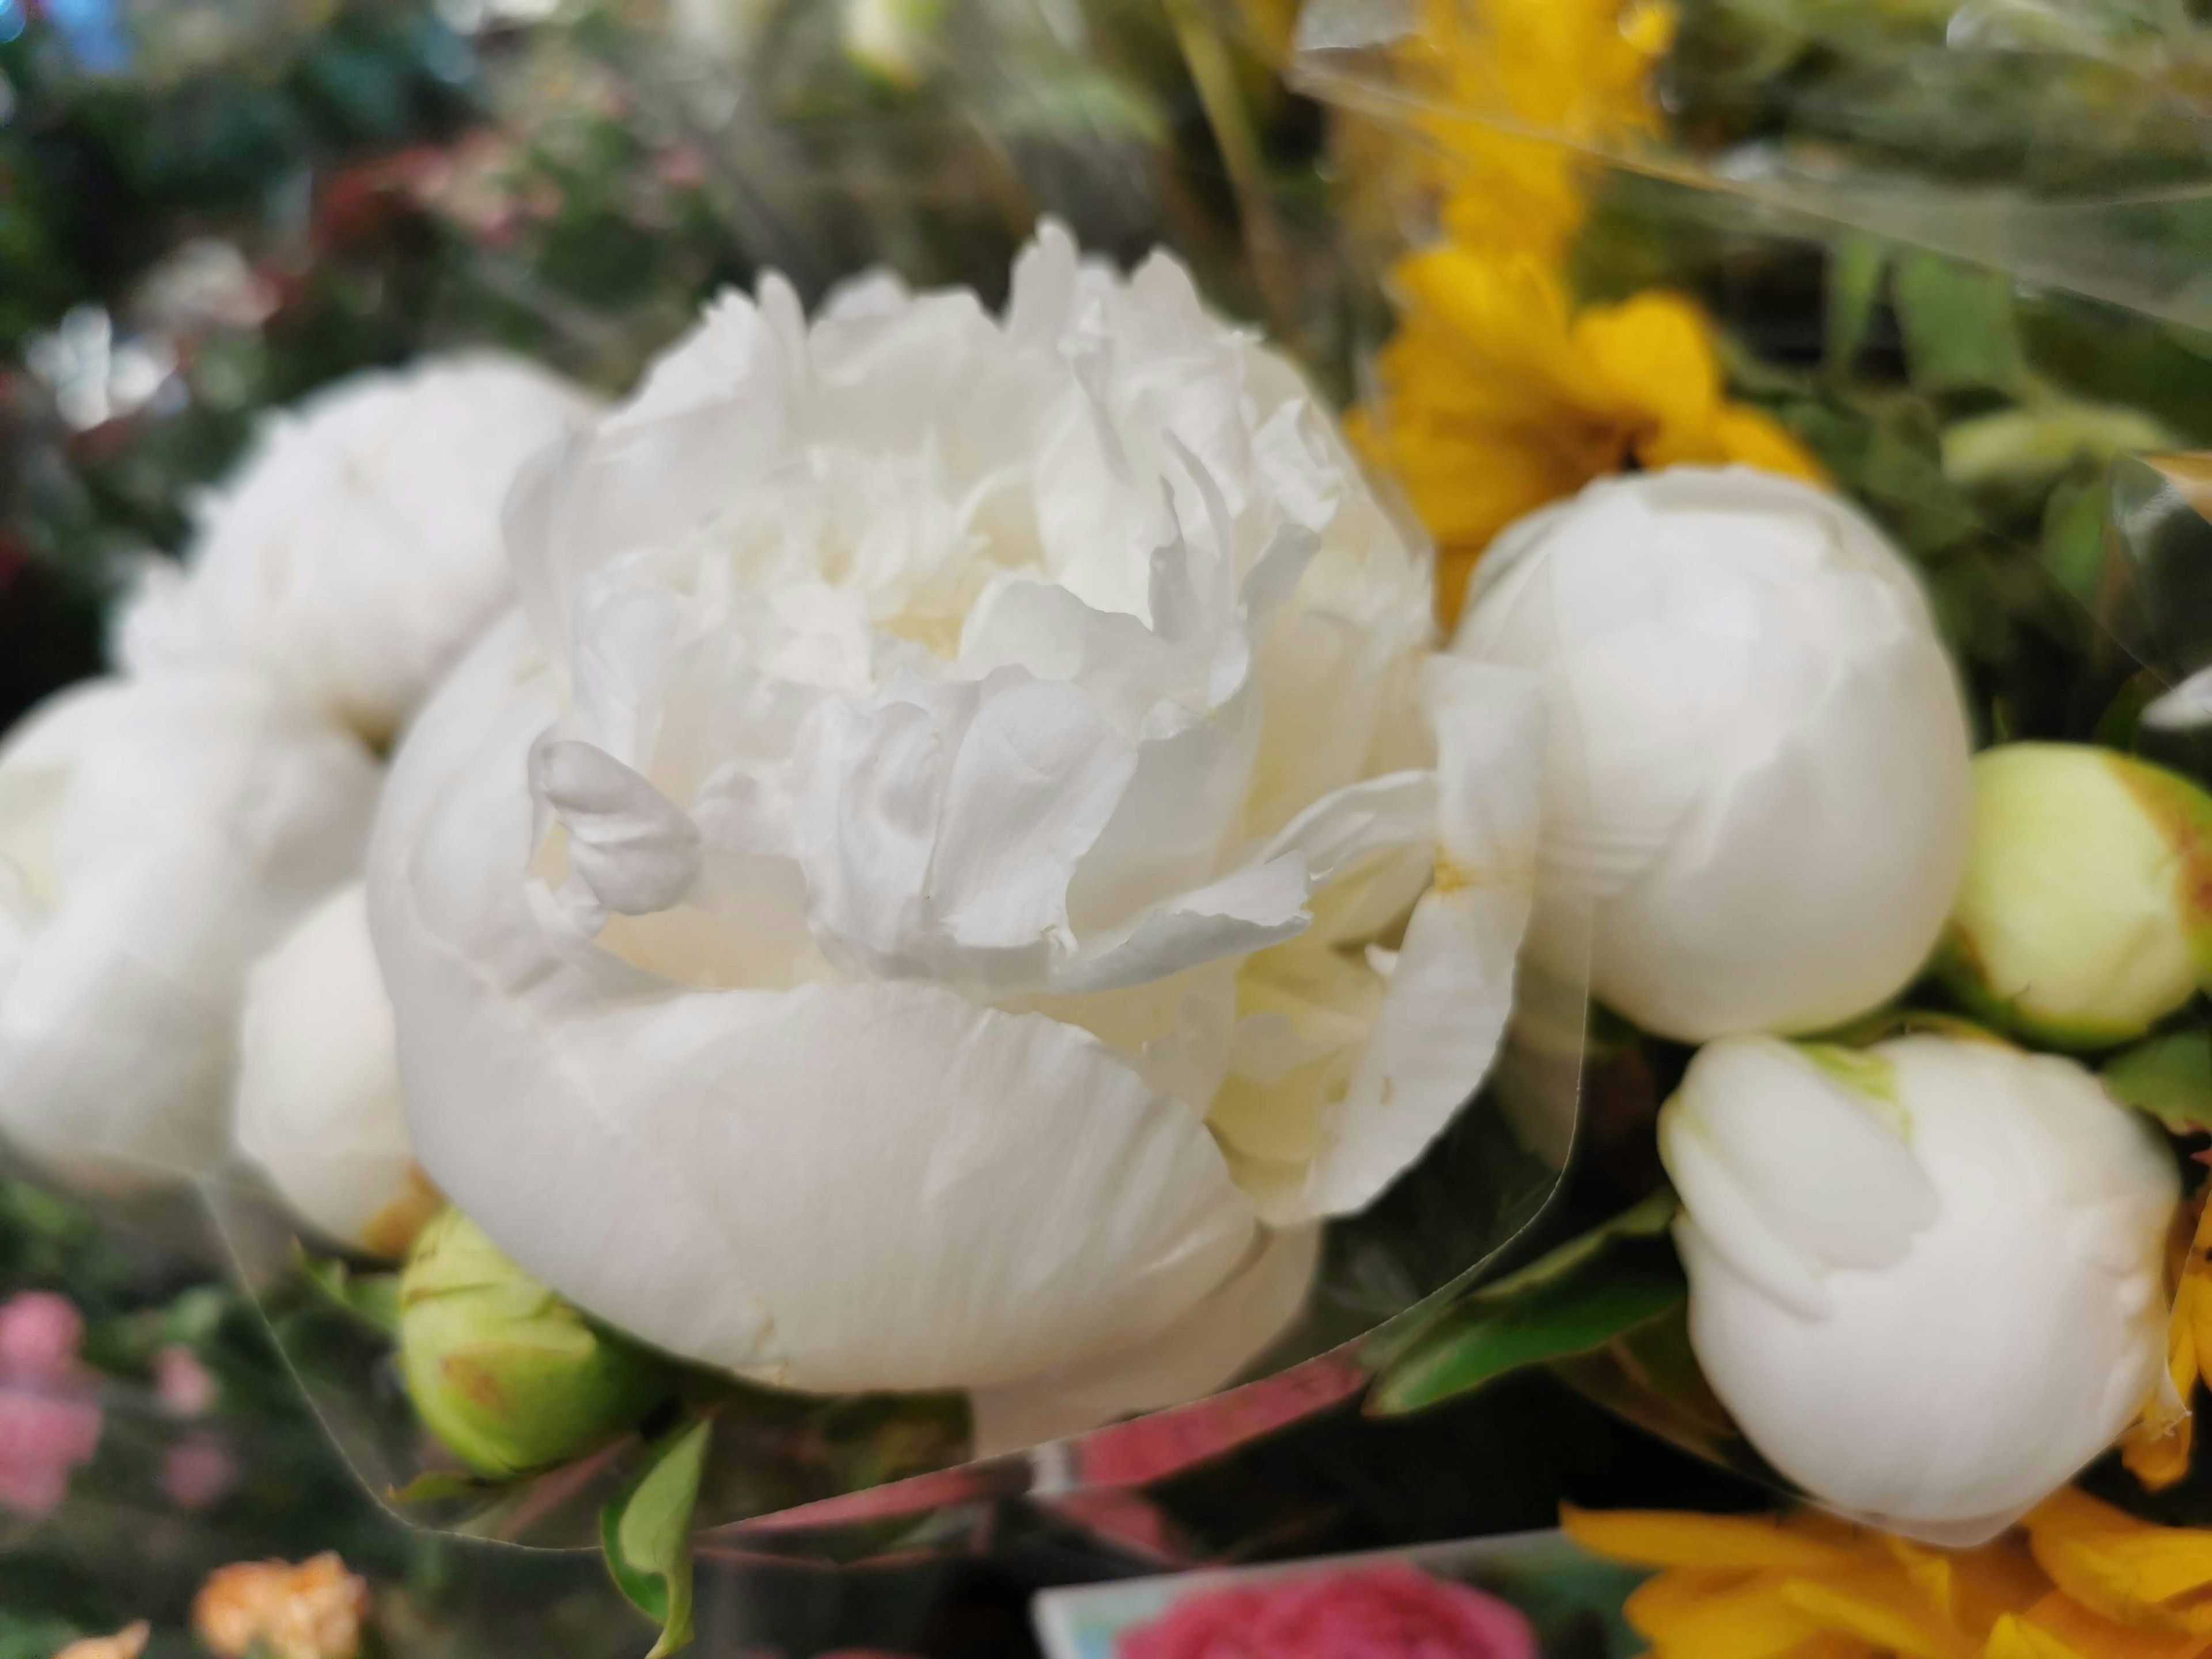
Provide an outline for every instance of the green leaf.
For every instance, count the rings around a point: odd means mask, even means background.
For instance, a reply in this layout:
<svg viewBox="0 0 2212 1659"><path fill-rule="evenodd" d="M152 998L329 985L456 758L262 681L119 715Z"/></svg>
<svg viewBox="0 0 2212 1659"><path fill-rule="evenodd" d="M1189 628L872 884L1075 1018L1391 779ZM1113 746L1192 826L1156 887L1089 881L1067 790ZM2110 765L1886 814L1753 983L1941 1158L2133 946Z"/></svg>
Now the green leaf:
<svg viewBox="0 0 2212 1659"><path fill-rule="evenodd" d="M1513 1371L1597 1349L1623 1334L1663 1315L1681 1301L1686 1291L1680 1267L1664 1234L1678 1207L1672 1193L1662 1192L1494 1284L1478 1290L1444 1312L1386 1363L1365 1407L1370 1414L1389 1416L1419 1411L1478 1389Z"/></svg>
<svg viewBox="0 0 2212 1659"><path fill-rule="evenodd" d="M1888 249L1881 240L1858 233L1844 233L1832 246L1828 264L1824 367L1832 376L1846 374L1863 347L1869 328L1888 258Z"/></svg>
<svg viewBox="0 0 2212 1659"><path fill-rule="evenodd" d="M660 1659L688 1645L693 1638L691 1522L712 1428L711 1419L697 1418L670 1432L654 1446L639 1478L601 1511L600 1528L605 1558L617 1588L634 1606L661 1626L661 1635L646 1659Z"/></svg>
<svg viewBox="0 0 2212 1659"><path fill-rule="evenodd" d="M355 1274L342 1260L316 1256L301 1247L297 1252L300 1268L306 1278L330 1303L397 1340L400 1329L398 1273Z"/></svg>
<svg viewBox="0 0 2212 1659"><path fill-rule="evenodd" d="M2100 479L2094 483L2063 481L2053 490L2046 504L2040 540L2041 563L2060 586L2087 608L2094 606L2106 565L2105 532L2107 516L2107 493Z"/></svg>
<svg viewBox="0 0 2212 1659"><path fill-rule="evenodd" d="M1901 258L1896 270L1893 289L1913 385L1924 393L1984 390L2016 395L2026 385L2025 359L2016 326L2012 282L2001 273L1917 250Z"/></svg>
<svg viewBox="0 0 2212 1659"><path fill-rule="evenodd" d="M2123 1103L2150 1114L2177 1135L2212 1132L2212 1031L2191 1030L2151 1039L2126 1049L2106 1063L2101 1076L2108 1093Z"/></svg>

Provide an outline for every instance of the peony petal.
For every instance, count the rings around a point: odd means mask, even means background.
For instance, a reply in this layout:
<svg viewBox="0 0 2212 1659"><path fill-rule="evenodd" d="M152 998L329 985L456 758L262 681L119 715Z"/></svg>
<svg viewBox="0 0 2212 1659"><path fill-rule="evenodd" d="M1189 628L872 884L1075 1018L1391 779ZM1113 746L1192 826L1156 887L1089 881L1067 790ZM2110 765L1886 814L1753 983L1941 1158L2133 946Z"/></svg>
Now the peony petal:
<svg viewBox="0 0 2212 1659"><path fill-rule="evenodd" d="M1320 1229L1270 1231L1249 1263L1176 1322L1133 1350L1097 1358L1000 1388L974 1390L970 1396L975 1456L990 1457L1075 1434L1121 1417L1182 1404L1219 1390L1284 1333L1303 1310L1319 1261Z"/></svg>
<svg viewBox="0 0 2212 1659"><path fill-rule="evenodd" d="M567 829L569 867L606 910L639 916L669 908L684 900L700 874L702 857L699 826L640 775L595 745L550 738L532 749L530 765L532 786Z"/></svg>
<svg viewBox="0 0 2212 1659"><path fill-rule="evenodd" d="M1349 1213L1364 1207L1418 1158L1481 1085L1494 1059L1512 1008L1515 962L1533 907L1541 719L1534 684L1517 673L1438 659L1431 664L1431 699L1439 748L1437 881L1413 910L1373 1033L1344 1097L1324 1119L1322 1141L1300 1194L1267 1209L1271 1222Z"/></svg>
<svg viewBox="0 0 2212 1659"><path fill-rule="evenodd" d="M392 1017L369 939L365 896L358 883L341 890L313 911L258 964L248 978L243 1006L235 1100L235 1135L240 1150L264 1169L293 1211L326 1237L354 1249L396 1256L435 1201L416 1172L400 1089Z"/></svg>
<svg viewBox="0 0 2212 1659"><path fill-rule="evenodd" d="M522 1265L587 1310L675 1352L768 1381L809 1389L927 1388L1004 1382L1147 1339L1212 1291L1242 1261L1256 1228L1195 1113L1147 1088L1119 1057L1086 1033L1040 1016L1002 1013L932 985L882 983L770 993L655 993L604 999L597 975L541 935L518 876L531 848L522 762L545 691L525 683L495 712L434 703L397 763L391 827L421 811L414 854L373 860L374 925L397 1009L411 1130L425 1170ZM514 1149L528 1146L532 1180L512 1179Z"/></svg>
<svg viewBox="0 0 2212 1659"><path fill-rule="evenodd" d="M1880 1269L1897 1263L1937 1215L1936 1188L1910 1149L1901 1122L1885 1120L1883 1103L1847 1088L1790 1044L1770 1038L1731 1038L1702 1049L1661 1125L1661 1146L1705 1241L1754 1283L1778 1255L1788 1261L1790 1295L1803 1298L1799 1269L1814 1279L1841 1268ZM1879 1061L1872 1061L1869 1085L1881 1087Z"/></svg>

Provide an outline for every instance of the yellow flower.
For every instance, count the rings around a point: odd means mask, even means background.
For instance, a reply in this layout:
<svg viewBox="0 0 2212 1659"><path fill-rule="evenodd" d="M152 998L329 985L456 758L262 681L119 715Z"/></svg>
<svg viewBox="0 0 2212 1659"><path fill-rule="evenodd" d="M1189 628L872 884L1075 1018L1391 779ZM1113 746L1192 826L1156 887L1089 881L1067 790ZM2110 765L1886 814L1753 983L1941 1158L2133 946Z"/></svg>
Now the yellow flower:
<svg viewBox="0 0 2212 1659"><path fill-rule="evenodd" d="M296 1566L279 1560L233 1563L211 1574L194 1601L192 1622L200 1642L223 1659L240 1659L265 1653L274 1659L356 1659L362 1650L364 1623L372 1607L368 1585L348 1571L338 1554L327 1551Z"/></svg>
<svg viewBox="0 0 2212 1659"><path fill-rule="evenodd" d="M2128 1627L2195 1639L2197 1645L2185 1650L2193 1655L2212 1646L2212 1530L2158 1527L2071 1489L2054 1496L2027 1517L2024 1523L2036 1560L2061 1592L2094 1613Z"/></svg>
<svg viewBox="0 0 2212 1659"><path fill-rule="evenodd" d="M2212 1208L2200 1194L2193 1237L2181 1236L2176 1255L2169 1257L2169 1277L2175 1288L2168 1333L2169 1374L2173 1390L2153 1401L2122 1443L2124 1462L2146 1487L2155 1492L2178 1481L2188 1473L2193 1445L2192 1402L2208 1355L2212 1355ZM2178 1226L2187 1228L2189 1211L2185 1206L2176 1215Z"/></svg>
<svg viewBox="0 0 2212 1659"><path fill-rule="evenodd" d="M1418 42L1403 67L1427 107L1419 123L1434 151L1408 151L1407 160L1441 204L1441 225L1453 243L1499 252L1525 251L1557 264L1583 220L1585 158L1574 147L1608 148L1659 131L1658 112L1648 93L1649 71L1671 45L1674 15L1662 0L1426 0Z"/></svg>
<svg viewBox="0 0 2212 1659"><path fill-rule="evenodd" d="M1728 400L1711 325L1695 303L1676 295L1648 291L1620 304L1576 307L1555 269L1528 253L1498 256L1449 245L1410 255L1393 272L1401 324L1378 362L1380 404L1354 416L1353 433L1370 459L1398 477L1438 545L1438 616L1449 625L1457 616L1474 563L1497 532L1519 517L1623 467L1739 462L1817 481L1824 476L1817 462L1769 416Z"/></svg>
<svg viewBox="0 0 2212 1659"><path fill-rule="evenodd" d="M1781 1519L1644 1512L1562 1512L1567 1533L1592 1553L1658 1570L1628 1601L1628 1621L1652 1644L1652 1659L2201 1659L2212 1650L2212 1532L2154 1527L2070 1490L2047 1501L2013 1535L1971 1551L1940 1552L1806 1511Z"/></svg>

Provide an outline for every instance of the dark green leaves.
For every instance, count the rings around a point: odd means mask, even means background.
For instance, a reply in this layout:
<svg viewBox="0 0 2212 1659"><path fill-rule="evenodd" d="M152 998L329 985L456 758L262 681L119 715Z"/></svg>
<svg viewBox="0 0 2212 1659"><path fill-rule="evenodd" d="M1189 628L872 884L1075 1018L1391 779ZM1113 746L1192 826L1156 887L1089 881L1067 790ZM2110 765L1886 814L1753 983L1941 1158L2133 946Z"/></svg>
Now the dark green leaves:
<svg viewBox="0 0 2212 1659"><path fill-rule="evenodd" d="M712 1428L711 1419L696 1417L680 1425L653 1447L640 1477L601 1512L601 1542L610 1572L626 1599L661 1626L661 1635L646 1659L662 1659L688 1645L693 1638L691 1523Z"/></svg>
<svg viewBox="0 0 2212 1659"><path fill-rule="evenodd" d="M1665 1232L1678 1207L1671 1193L1661 1193L1499 1281L1476 1291L1446 1311L1387 1363L1367 1402L1370 1414L1402 1415L1468 1394L1516 1370L1590 1352L1671 1310L1686 1294L1683 1275Z"/></svg>

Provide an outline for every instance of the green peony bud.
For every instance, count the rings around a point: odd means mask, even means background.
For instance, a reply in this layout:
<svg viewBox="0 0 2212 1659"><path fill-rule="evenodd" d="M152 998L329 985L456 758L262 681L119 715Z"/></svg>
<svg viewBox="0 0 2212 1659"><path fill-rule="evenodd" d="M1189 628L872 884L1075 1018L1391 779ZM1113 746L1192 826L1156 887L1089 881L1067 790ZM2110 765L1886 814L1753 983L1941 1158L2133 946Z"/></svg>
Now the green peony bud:
<svg viewBox="0 0 2212 1659"><path fill-rule="evenodd" d="M561 1462L634 1424L654 1401L662 1380L654 1359L586 1322L574 1309L518 1268L458 1209L447 1208L422 1229L403 1273L399 1287L402 1364L409 1390L422 1422L472 1471L506 1479Z"/></svg>
<svg viewBox="0 0 2212 1659"><path fill-rule="evenodd" d="M1992 749L1976 757L1972 851L1936 964L1947 985L1983 1018L2041 1044L2074 1049L2098 1048L2136 1037L2189 1000L2212 967L2212 797L2172 772L2109 750L2085 745L2021 743Z"/></svg>

